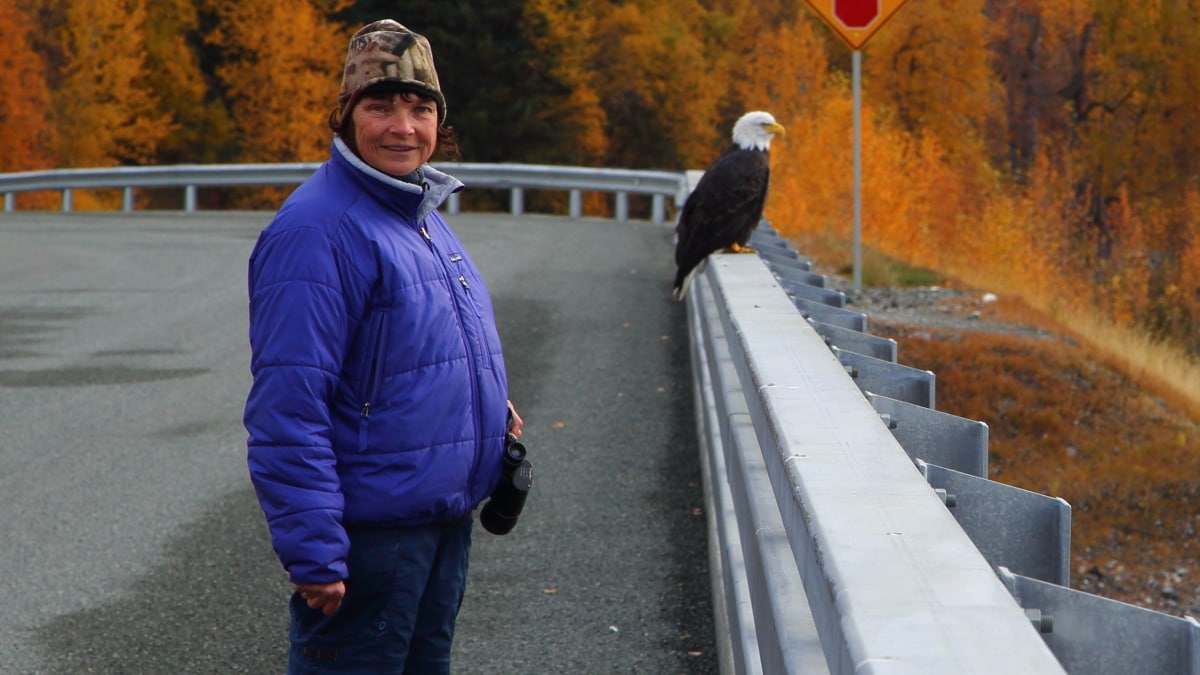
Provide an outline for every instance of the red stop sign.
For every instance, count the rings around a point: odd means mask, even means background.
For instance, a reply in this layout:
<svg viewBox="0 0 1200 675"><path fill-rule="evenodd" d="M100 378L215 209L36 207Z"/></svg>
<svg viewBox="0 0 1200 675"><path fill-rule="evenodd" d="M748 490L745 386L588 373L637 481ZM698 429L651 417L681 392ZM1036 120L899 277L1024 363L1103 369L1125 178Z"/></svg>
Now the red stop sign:
<svg viewBox="0 0 1200 675"><path fill-rule="evenodd" d="M880 0L833 0L833 14L847 29L865 29L880 15Z"/></svg>
<svg viewBox="0 0 1200 675"><path fill-rule="evenodd" d="M853 50L858 50L909 0L806 0L807 4L820 15L821 19Z"/></svg>

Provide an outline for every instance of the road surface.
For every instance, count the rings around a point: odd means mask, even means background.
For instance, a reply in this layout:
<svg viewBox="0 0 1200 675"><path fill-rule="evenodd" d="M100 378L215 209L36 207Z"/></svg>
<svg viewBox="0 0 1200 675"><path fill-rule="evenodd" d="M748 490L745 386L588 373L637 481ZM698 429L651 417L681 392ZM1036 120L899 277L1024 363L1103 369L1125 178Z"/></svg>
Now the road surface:
<svg viewBox="0 0 1200 675"><path fill-rule="evenodd" d="M0 212L0 556L6 611L0 613L0 673L283 673L289 586L275 558L245 470L241 406L248 387L245 284L246 259L268 213L197 213L75 214ZM464 214L449 219L486 275L497 306L514 401L525 419L525 440L537 473L535 490L514 533L498 538L477 527L469 585L455 644L454 673L713 673L717 671L684 305L670 301L671 233L669 226L595 219Z"/></svg>

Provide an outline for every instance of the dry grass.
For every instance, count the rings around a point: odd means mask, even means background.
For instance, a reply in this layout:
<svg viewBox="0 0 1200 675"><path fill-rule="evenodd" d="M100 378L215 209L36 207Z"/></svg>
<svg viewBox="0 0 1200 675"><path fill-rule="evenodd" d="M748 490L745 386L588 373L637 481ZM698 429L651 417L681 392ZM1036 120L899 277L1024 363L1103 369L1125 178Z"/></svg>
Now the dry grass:
<svg viewBox="0 0 1200 675"><path fill-rule="evenodd" d="M1143 333L1114 325L1080 309L1060 309L1055 312L1058 318L1057 325L1070 327L1063 330L1088 343L1099 358L1104 358L1112 366L1129 377L1135 385L1159 394L1170 404L1188 411L1194 417L1200 418L1200 363L1170 345L1153 340Z"/></svg>
<svg viewBox="0 0 1200 675"><path fill-rule="evenodd" d="M1200 615L1200 567L1195 564L1200 541L1200 406L1200 365L1136 334L1115 330L1080 310L1050 314L1008 296L985 309L983 322L1035 325L1054 337L1040 338L1006 332L938 329L927 325L885 324L872 317L872 333L898 339L900 362L936 373L939 410L989 424L990 479L1064 499L1072 505L1072 587L1141 606L1177 614ZM850 259L848 244L807 238L798 247L816 260L835 261L829 272L848 278L847 265L835 262ZM885 256L864 250L863 280L886 279L888 285L913 272L894 266ZM936 282L951 287L955 283L941 279Z"/></svg>

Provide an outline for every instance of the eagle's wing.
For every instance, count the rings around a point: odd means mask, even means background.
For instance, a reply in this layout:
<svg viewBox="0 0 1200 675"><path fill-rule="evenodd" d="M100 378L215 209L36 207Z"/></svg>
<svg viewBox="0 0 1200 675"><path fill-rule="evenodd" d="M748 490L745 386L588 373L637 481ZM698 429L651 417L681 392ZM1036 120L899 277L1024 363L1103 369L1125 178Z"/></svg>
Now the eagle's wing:
<svg viewBox="0 0 1200 675"><path fill-rule="evenodd" d="M760 220L767 192L769 176L769 164L766 152L733 148L722 154L705 173L684 204L676 229L677 239L675 254L677 269L675 288L678 292L688 274L708 255L736 243L745 244Z"/></svg>

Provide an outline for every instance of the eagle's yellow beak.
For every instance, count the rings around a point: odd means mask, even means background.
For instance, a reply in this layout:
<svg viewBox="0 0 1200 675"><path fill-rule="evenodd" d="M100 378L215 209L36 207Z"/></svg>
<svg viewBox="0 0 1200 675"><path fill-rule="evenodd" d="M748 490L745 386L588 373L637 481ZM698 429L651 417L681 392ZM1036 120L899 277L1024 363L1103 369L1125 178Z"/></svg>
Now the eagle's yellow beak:
<svg viewBox="0 0 1200 675"><path fill-rule="evenodd" d="M773 134L783 137L786 136L786 131L784 127L777 122L770 125L766 125L765 129Z"/></svg>

